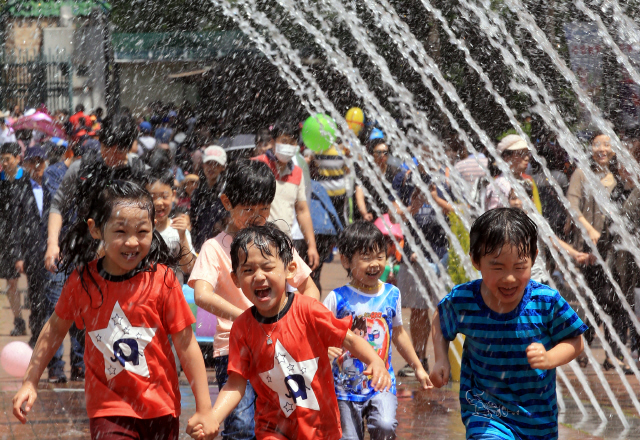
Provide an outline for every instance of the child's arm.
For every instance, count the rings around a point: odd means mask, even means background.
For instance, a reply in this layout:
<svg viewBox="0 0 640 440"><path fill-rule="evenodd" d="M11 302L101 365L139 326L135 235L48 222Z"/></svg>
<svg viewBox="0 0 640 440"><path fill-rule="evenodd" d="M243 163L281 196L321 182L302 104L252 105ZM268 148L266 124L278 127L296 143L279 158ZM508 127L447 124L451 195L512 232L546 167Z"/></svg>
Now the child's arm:
<svg viewBox="0 0 640 440"><path fill-rule="evenodd" d="M196 412L194 416L189 419L187 429L188 434L192 431L194 426L200 425L205 439L213 439L217 434L218 426L212 416L211 411L211 403L206 372L203 357L190 325L181 331L172 334L172 340L183 369L192 389L196 403Z"/></svg>
<svg viewBox="0 0 640 440"><path fill-rule="evenodd" d="M222 422L240 402L244 395L247 384L247 380L237 373L231 372L226 383L218 395L214 406L211 412L212 417L216 424L211 426L215 431L216 435ZM197 439L202 438L203 433L201 424L194 427L190 434L192 438Z"/></svg>
<svg viewBox="0 0 640 440"><path fill-rule="evenodd" d="M449 380L451 368L448 357L449 343L443 336L440 324L439 312L436 309L432 323L432 334L435 356L435 363L430 378L435 387L439 388L447 384Z"/></svg>
<svg viewBox="0 0 640 440"><path fill-rule="evenodd" d="M555 368L567 364L578 356L584 349L584 344L582 336L580 335L575 337L566 339L561 341L548 352L543 345L539 343L532 343L527 347L526 352L530 366L535 369L546 370Z"/></svg>
<svg viewBox="0 0 640 440"><path fill-rule="evenodd" d="M219 317L233 321L239 317L243 312L243 311L215 293L212 285L208 282L204 280L196 280L194 287L194 299L197 306Z"/></svg>
<svg viewBox="0 0 640 440"><path fill-rule="evenodd" d="M73 323L73 320L63 320L54 312L43 328L38 339L23 381L23 385L13 398L13 414L21 423L25 424L27 414L31 409L37 397L37 384L46 367L63 341L69 329ZM22 410L22 405L26 403L24 410Z"/></svg>
<svg viewBox="0 0 640 440"><path fill-rule="evenodd" d="M367 376L371 376L371 382L374 387L375 391L383 391L391 388L391 378L386 368L384 363L369 344L362 338L357 336L349 329L342 345L354 356L367 365L367 369L362 373Z"/></svg>
<svg viewBox="0 0 640 440"><path fill-rule="evenodd" d="M306 296L308 296L317 300L320 301L320 293L317 287L309 275L297 288L298 292Z"/></svg>
<svg viewBox="0 0 640 440"><path fill-rule="evenodd" d="M434 387L429 377L415 351L409 336L402 325L394 326L393 329L392 340L397 349L399 354L409 363L414 370L417 378L425 390Z"/></svg>

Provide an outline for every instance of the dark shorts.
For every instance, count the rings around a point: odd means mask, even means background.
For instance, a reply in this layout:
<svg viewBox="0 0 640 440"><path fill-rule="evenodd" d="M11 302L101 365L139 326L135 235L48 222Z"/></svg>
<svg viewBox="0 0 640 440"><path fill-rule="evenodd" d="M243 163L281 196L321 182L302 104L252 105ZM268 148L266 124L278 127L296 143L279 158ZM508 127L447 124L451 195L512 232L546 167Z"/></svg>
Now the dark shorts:
<svg viewBox="0 0 640 440"><path fill-rule="evenodd" d="M170 415L149 419L139 419L131 417L119 416L90 418L90 431L92 440L100 439L101 440L178 440L180 428L179 419Z"/></svg>
<svg viewBox="0 0 640 440"><path fill-rule="evenodd" d="M19 272L15 269L15 265L17 261L13 256L6 253L0 253L0 279L15 279L20 277Z"/></svg>

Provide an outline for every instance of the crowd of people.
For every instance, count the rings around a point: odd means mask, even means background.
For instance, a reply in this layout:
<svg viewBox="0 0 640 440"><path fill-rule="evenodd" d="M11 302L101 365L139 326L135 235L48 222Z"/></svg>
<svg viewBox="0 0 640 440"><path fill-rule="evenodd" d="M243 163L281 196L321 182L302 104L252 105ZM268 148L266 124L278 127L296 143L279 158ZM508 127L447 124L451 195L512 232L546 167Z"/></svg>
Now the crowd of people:
<svg viewBox="0 0 640 440"><path fill-rule="evenodd" d="M520 261L535 282L562 287L562 279L543 243L520 216L531 205L550 222L556 243L577 263L605 313L618 318L618 337L637 351L640 341L605 272L593 256L592 243L606 260L632 307L640 277L632 255L617 249L613 222L588 189L585 175L552 139L533 143L576 215L570 216L538 163L533 163L529 143L513 133L500 138L496 151L511 169L511 176L502 173L487 152L469 155L453 141L448 147L448 163L437 164L428 148L417 146L394 156L392 145L379 128L356 129L367 154L338 137L326 151L316 152L302 145L298 121L280 120L256 132L251 146L233 147L233 137L217 132L186 105L179 108L157 102L143 115L134 115L127 109L106 117L100 109L87 113L81 104L72 115L58 111L52 116L67 132L67 140L36 132L13 132L9 119L1 126L0 236L5 246L0 258L0 278L7 279L7 293L14 317L13 337L28 334L16 281L24 273L28 281L30 345L43 355L31 362L25 381L16 414L22 421L36 397L35 383L47 368L49 383L66 383L61 343L68 332L71 340L71 380L86 380L94 386L86 400L93 434L111 429L113 423L135 430L157 428L124 420L166 417L173 433L180 408L175 366L168 374L155 403L131 395L145 386L142 378L130 389L120 374L124 370L148 379L169 365L173 345L198 401L196 414L188 424L193 438L210 437L224 418L223 438L263 438L276 429L289 436L340 438L326 433L341 431L345 438L363 439L365 421L372 439L395 438L395 376L415 376L426 390L432 386L426 346L433 332L438 387L449 380L443 359L444 341L471 330L457 322L463 302L442 302L432 327L430 309L436 300L422 256L436 273L451 262L450 242L444 227L461 203L487 212L476 221L491 229L486 216L498 216L503 228L521 236L470 236L473 265L489 284L489 256L511 246L518 250L500 257ZM640 227L640 192L615 156L608 136L596 132L591 138L591 172L598 176L607 198L621 209L635 228ZM555 329L549 340L559 344L570 339L564 355L547 364L535 360L553 348L523 346L524 358L534 369L554 368L580 355L581 333L590 345L594 334L546 285L532 308L553 302L564 315L546 323ZM186 283L193 289L197 306L217 316L213 361L221 396L213 409L205 396L206 376L189 329L194 320L185 303L174 295ZM338 255L352 282L324 296L324 306L305 297L321 300L320 276L324 263ZM626 373L631 373L610 333L604 330L617 358L604 360L607 370L617 363ZM391 365L391 342L408 363L395 373ZM470 194L456 196L452 179L465 180ZM411 310L410 335L403 328L401 306ZM531 203L524 203L512 184L520 181ZM640 142L628 141L632 157L640 160ZM518 297L519 302L530 279L523 275ZM512 295L497 294L499 310ZM472 295L479 285L450 294ZM412 240L404 238L398 224L405 223ZM272 366L288 363L289 376ZM414 155L409 164L397 158ZM106 420L112 415L123 416L121 421ZM136 311L135 304L154 304ZM325 386L333 379L336 393ZM149 345L156 334L160 346ZM591 243L585 243L582 227Z"/></svg>

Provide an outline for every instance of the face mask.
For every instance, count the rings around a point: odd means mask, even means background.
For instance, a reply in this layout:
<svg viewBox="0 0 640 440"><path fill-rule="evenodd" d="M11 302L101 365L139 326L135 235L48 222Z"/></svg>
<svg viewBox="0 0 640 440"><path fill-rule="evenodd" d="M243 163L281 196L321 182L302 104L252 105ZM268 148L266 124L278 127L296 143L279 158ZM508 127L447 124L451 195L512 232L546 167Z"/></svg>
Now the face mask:
<svg viewBox="0 0 640 440"><path fill-rule="evenodd" d="M285 144L276 143L275 148L275 154L278 160L284 163L288 163L295 154L297 150L298 146L297 145Z"/></svg>

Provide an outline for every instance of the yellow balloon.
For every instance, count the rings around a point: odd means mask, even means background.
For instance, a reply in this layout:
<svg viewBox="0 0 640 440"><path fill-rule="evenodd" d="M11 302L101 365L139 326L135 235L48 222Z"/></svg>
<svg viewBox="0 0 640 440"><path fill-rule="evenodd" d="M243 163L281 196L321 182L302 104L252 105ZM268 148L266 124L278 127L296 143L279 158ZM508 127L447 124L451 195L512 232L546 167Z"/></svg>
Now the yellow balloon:
<svg viewBox="0 0 640 440"><path fill-rule="evenodd" d="M364 125L364 113L360 108L354 107L347 111L345 118L347 122L350 129L358 136Z"/></svg>

